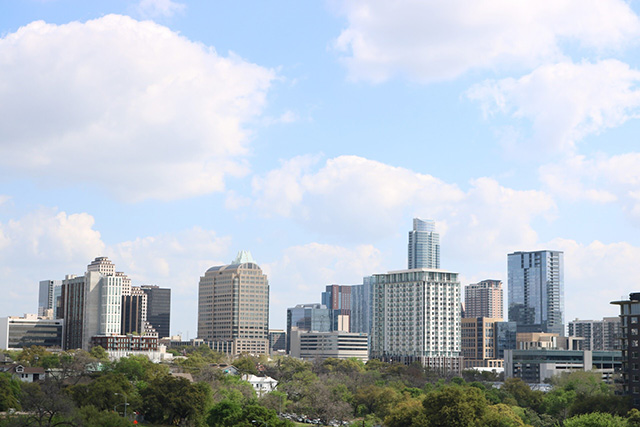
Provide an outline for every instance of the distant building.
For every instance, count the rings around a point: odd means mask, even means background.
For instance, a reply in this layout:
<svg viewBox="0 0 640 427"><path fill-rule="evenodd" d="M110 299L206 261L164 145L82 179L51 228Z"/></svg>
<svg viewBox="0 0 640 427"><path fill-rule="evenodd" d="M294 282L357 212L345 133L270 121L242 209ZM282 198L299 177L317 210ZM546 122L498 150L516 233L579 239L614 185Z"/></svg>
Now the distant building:
<svg viewBox="0 0 640 427"><path fill-rule="evenodd" d="M629 300L614 301L610 304L620 305L620 316L622 328L622 333L620 342L622 358L622 366L623 394L631 396L632 403L635 408L640 408L640 292L630 294Z"/></svg>
<svg viewBox="0 0 640 427"><path fill-rule="evenodd" d="M363 277L363 285L353 285L351 291L351 304L350 327L350 332L371 334L371 310L372 302L371 285L372 277Z"/></svg>
<svg viewBox="0 0 640 427"><path fill-rule="evenodd" d="M275 354L279 352L286 353L286 331L278 329L269 329L269 344L270 354Z"/></svg>
<svg viewBox="0 0 640 427"><path fill-rule="evenodd" d="M269 350L268 332L269 308L269 286L267 277L248 252L241 251L231 264L212 267L200 278L198 298L198 338L211 342L214 350L234 355L243 353L256 354L268 354Z"/></svg>
<svg viewBox="0 0 640 427"><path fill-rule="evenodd" d="M413 230L409 232L408 243L408 269L418 269L422 268L433 269L440 269L440 249L439 234L435 232L435 222L432 220L422 220L414 217L413 222Z"/></svg>
<svg viewBox="0 0 640 427"><path fill-rule="evenodd" d="M286 348L288 354L291 350L290 342L292 329L296 329L300 331L328 332L332 330L331 315L331 310L325 305L317 303L299 304L294 307L287 309L287 326L286 337L287 343Z"/></svg>
<svg viewBox="0 0 640 427"><path fill-rule="evenodd" d="M33 367L25 366L21 364L10 364L12 365L0 366L0 372L5 372L9 374L14 378L19 380L23 382L33 382L38 381L45 378L45 372L44 368L40 367Z"/></svg>
<svg viewBox="0 0 640 427"><path fill-rule="evenodd" d="M489 368L502 368L503 364L503 360L498 358L497 343L497 324L503 320L499 318L476 317L478 318L461 318L461 346L465 369L478 367Z"/></svg>
<svg viewBox="0 0 640 427"><path fill-rule="evenodd" d="M34 314L25 314L25 317L4 317L0 318L0 350L15 350L27 348L35 345L50 348L62 349L62 341L64 320L58 319L47 319L39 317Z"/></svg>
<svg viewBox="0 0 640 427"><path fill-rule="evenodd" d="M560 251L543 250L531 252L517 252L508 254L508 281L509 309L508 315L509 321L517 322L518 332L537 332L556 333L564 337L564 254Z"/></svg>
<svg viewBox="0 0 640 427"><path fill-rule="evenodd" d="M104 335L91 337L91 347L95 346L99 346L108 351L158 351L158 340L157 336L145 336L128 334L126 335Z"/></svg>
<svg viewBox="0 0 640 427"><path fill-rule="evenodd" d="M331 331L342 331L349 332L350 328L351 302L351 297L352 285L326 285L326 291L322 293L322 304L330 309L331 327Z"/></svg>
<svg viewBox="0 0 640 427"><path fill-rule="evenodd" d="M504 359L504 351L517 349L517 327L516 322L497 322L496 325L497 349L497 359Z"/></svg>
<svg viewBox="0 0 640 427"><path fill-rule="evenodd" d="M576 320L569 322L569 336L580 337L584 338L583 350L601 350L605 351L620 350L620 340L622 337L622 330L620 317L606 317L601 320Z"/></svg>
<svg viewBox="0 0 640 427"><path fill-rule="evenodd" d="M622 354L618 351L588 351L553 349L542 349L512 350L506 350L504 364L505 378L520 378L529 383L542 383L554 376L567 372L578 371L596 371L602 375L603 380L612 383L614 374L620 371L622 364Z"/></svg>
<svg viewBox="0 0 640 427"><path fill-rule="evenodd" d="M470 284L465 287L464 317L469 318L484 317L498 319L503 319L503 296L502 281L487 279L475 284Z"/></svg>
<svg viewBox="0 0 640 427"><path fill-rule="evenodd" d="M428 269L394 271L384 274L373 275L372 292L372 324L370 357L388 361L396 361L408 364L417 361L430 368L459 372L462 368L461 346L460 285L457 273Z"/></svg>
<svg viewBox="0 0 640 427"><path fill-rule="evenodd" d="M162 288L152 285L144 285L140 287L147 297L147 320L161 338L168 337L170 336L171 289L167 288Z"/></svg>
<svg viewBox="0 0 640 427"><path fill-rule="evenodd" d="M290 356L310 360L323 360L328 358L345 359L355 358L365 362L368 360L368 338L366 334L337 331L326 332L304 331L293 329L291 333L291 347Z"/></svg>
<svg viewBox="0 0 640 427"><path fill-rule="evenodd" d="M265 377L259 377L254 375L248 374L242 375L243 380L248 382L252 386L258 397L262 397L263 395L275 390L279 381L267 376Z"/></svg>
<svg viewBox="0 0 640 427"><path fill-rule="evenodd" d="M39 291L38 310L37 315L41 317L48 317L54 319L58 317L57 309L59 305L59 301L57 299L60 295L62 283L60 280L44 280L39 282Z"/></svg>

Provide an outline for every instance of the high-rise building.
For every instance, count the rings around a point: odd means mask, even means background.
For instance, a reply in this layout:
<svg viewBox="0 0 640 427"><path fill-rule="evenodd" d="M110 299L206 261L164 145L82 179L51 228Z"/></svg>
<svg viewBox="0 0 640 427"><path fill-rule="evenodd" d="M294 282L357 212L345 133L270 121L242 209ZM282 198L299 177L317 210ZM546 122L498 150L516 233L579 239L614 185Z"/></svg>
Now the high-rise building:
<svg viewBox="0 0 640 427"><path fill-rule="evenodd" d="M38 311L37 315L43 317L48 317L54 319L58 317L57 309L58 305L57 297L60 293L60 289L62 285L62 281L58 280L44 280L39 282L39 296Z"/></svg>
<svg viewBox="0 0 640 427"><path fill-rule="evenodd" d="M563 252L545 250L530 252L516 252L508 255L508 319L517 323L518 332L541 332L556 333L564 337L564 269Z"/></svg>
<svg viewBox="0 0 640 427"><path fill-rule="evenodd" d="M370 334L371 330L371 288L372 276L363 277L363 285L353 285L351 291L351 304L350 327L350 331L356 333L363 333Z"/></svg>
<svg viewBox="0 0 640 427"><path fill-rule="evenodd" d="M331 329L333 331L338 331L349 332L350 328L351 302L351 296L352 286L348 285L334 285L326 285L326 291L322 293L322 304L330 309L331 320L332 324Z"/></svg>
<svg viewBox="0 0 640 427"><path fill-rule="evenodd" d="M198 337L210 343L210 347L217 351L233 354L249 353L254 354L268 354L269 350L268 332L269 328L269 284L266 276L248 252L241 251L231 265L213 266L200 278L198 300Z"/></svg>
<svg viewBox="0 0 640 427"><path fill-rule="evenodd" d="M620 349L620 339L622 334L620 317L606 317L601 320L576 320L569 322L568 326L569 332L569 336L574 337L579 337L584 338L581 350L597 350L608 351Z"/></svg>
<svg viewBox="0 0 640 427"><path fill-rule="evenodd" d="M613 301L610 304L620 305L620 316L622 328L622 334L620 342L620 346L622 357L622 370L623 394L631 396L631 402L635 408L640 408L640 292L630 294L629 300Z"/></svg>
<svg viewBox="0 0 640 427"><path fill-rule="evenodd" d="M372 292L372 323L370 357L388 361L408 363L419 360L424 366L458 372L462 369L461 342L460 284L457 273L431 269L415 269L409 270L394 271L384 274L373 275Z"/></svg>
<svg viewBox="0 0 640 427"><path fill-rule="evenodd" d="M464 309L465 313L464 317L469 318L476 318L481 317L496 318L503 319L503 296L502 281L488 279L475 284L470 284L465 287L465 298Z"/></svg>
<svg viewBox="0 0 640 427"><path fill-rule="evenodd" d="M435 222L432 220L422 220L414 217L413 222L413 230L409 232L408 245L408 269L417 269L421 268L436 269L440 269L440 249L439 234L435 232Z"/></svg>
<svg viewBox="0 0 640 427"><path fill-rule="evenodd" d="M170 336L170 323L171 301L171 289L167 288L163 288L153 285L143 285L140 288L147 297L147 320L152 327L156 330L160 338L165 338Z"/></svg>
<svg viewBox="0 0 640 427"><path fill-rule="evenodd" d="M326 332L332 331L331 310L323 304L314 303L310 304L299 304L294 307L287 309L287 317L286 348L288 354L291 348L291 338L293 330L305 331Z"/></svg>

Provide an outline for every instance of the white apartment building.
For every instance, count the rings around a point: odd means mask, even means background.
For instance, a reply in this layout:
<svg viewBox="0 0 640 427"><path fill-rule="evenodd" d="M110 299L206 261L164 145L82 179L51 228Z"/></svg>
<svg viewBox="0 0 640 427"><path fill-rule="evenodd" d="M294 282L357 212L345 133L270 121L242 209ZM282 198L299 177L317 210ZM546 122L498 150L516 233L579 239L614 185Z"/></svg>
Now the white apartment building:
<svg viewBox="0 0 640 427"><path fill-rule="evenodd" d="M390 361L399 361L405 363L420 361L423 365L438 369L460 371L462 367L461 348L461 315L460 311L461 291L457 273L434 269L410 269L374 275L372 282L372 325L370 357Z"/></svg>

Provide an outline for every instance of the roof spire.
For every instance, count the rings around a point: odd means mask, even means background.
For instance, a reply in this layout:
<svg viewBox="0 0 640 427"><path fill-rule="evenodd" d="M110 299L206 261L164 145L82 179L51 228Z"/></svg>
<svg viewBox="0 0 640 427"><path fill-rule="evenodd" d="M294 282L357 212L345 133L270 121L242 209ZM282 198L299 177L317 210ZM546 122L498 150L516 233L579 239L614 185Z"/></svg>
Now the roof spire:
<svg viewBox="0 0 640 427"><path fill-rule="evenodd" d="M244 251L239 251L236 257L232 262L232 265L248 263L256 263L251 254L249 251L246 251L242 250Z"/></svg>

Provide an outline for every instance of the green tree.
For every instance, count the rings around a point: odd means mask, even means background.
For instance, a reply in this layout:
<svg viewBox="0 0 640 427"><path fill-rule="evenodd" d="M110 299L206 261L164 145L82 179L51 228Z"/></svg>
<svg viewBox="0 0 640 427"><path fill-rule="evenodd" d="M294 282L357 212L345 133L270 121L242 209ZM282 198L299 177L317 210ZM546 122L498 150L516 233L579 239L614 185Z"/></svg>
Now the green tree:
<svg viewBox="0 0 640 427"><path fill-rule="evenodd" d="M124 396L126 396L129 406L128 411L130 412L139 408L140 400L137 391L122 373L111 372L102 375L88 384L77 385L69 387L68 391L78 406L82 407L92 405L99 411L106 410L111 410L124 404Z"/></svg>
<svg viewBox="0 0 640 427"><path fill-rule="evenodd" d="M480 423L486 411L487 404L482 392L478 389L473 387L452 386L448 386L443 389L431 392L426 395L423 404L427 418L431 426L436 427L446 427L450 426L463 427L473 427L482 425Z"/></svg>
<svg viewBox="0 0 640 427"><path fill-rule="evenodd" d="M95 346L93 347L92 347L89 353L92 357L104 363L104 362L108 362L109 360L108 354L104 348L100 346Z"/></svg>
<svg viewBox="0 0 640 427"><path fill-rule="evenodd" d="M242 419L243 411L242 406L239 402L227 399L224 399L216 404L209 410L207 418L207 424L212 427L220 427L235 426Z"/></svg>
<svg viewBox="0 0 640 427"><path fill-rule="evenodd" d="M78 414L81 421L81 425L84 427L132 427L133 423L129 420L122 417L115 412L106 410L100 410L93 405L89 405L78 409Z"/></svg>
<svg viewBox="0 0 640 427"><path fill-rule="evenodd" d="M505 404L489 405L481 422L482 427L524 427L525 425L522 419L516 414L512 408Z"/></svg>
<svg viewBox="0 0 640 427"><path fill-rule="evenodd" d="M257 361L254 357L246 355L247 356L242 356L235 360L233 364L241 373L246 374L258 375L257 365Z"/></svg>
<svg viewBox="0 0 640 427"><path fill-rule="evenodd" d="M500 389L512 395L516 400L518 405L522 407L528 407L537 411L542 404L544 394L540 391L533 391L521 378L507 378Z"/></svg>
<svg viewBox="0 0 640 427"><path fill-rule="evenodd" d="M20 407L19 400L21 387L20 386L20 381L12 378L11 374L4 373L0 373L0 412L6 411L10 408L19 409Z"/></svg>
<svg viewBox="0 0 640 427"><path fill-rule="evenodd" d="M579 415L566 419L563 424L563 427L625 427L627 424L624 418L606 413L594 412L592 413Z"/></svg>
<svg viewBox="0 0 640 427"><path fill-rule="evenodd" d="M384 420L385 426L392 427L428 427L429 425L422 403L422 399L409 399L400 403L392 409Z"/></svg>
<svg viewBox="0 0 640 427"><path fill-rule="evenodd" d="M154 378L145 388L140 391L142 399L142 410L146 419L153 423L176 424L184 423L197 426L203 424L206 413L212 402L211 389L206 383L190 383L186 378L165 375Z"/></svg>
<svg viewBox="0 0 640 427"><path fill-rule="evenodd" d="M21 424L25 426L52 427L75 424L73 417L75 408L73 401L60 387L59 383L47 379L40 383L26 383L22 384L21 400L22 408L28 414L21 418Z"/></svg>

